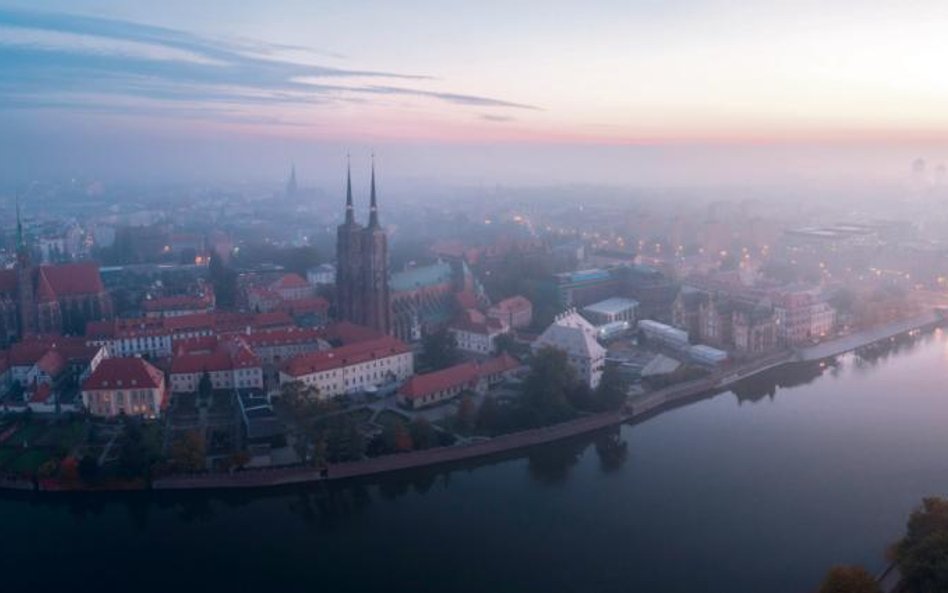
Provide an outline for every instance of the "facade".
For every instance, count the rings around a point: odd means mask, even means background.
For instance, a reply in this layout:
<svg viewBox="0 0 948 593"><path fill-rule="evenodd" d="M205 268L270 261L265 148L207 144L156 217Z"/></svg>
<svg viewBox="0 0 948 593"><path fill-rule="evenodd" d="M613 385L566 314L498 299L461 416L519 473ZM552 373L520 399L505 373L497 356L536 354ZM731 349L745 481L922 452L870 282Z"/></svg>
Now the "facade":
<svg viewBox="0 0 948 593"><path fill-rule="evenodd" d="M597 342L597 329L573 309L557 316L553 323L534 341L530 348L535 352L548 347L562 350L567 354L569 363L575 370L578 376L585 384L594 389L599 385L605 365L606 350Z"/></svg>
<svg viewBox="0 0 948 593"><path fill-rule="evenodd" d="M603 325L620 321L626 321L630 323L634 323L638 306L638 302L632 299L620 297L614 297L586 306L582 311L584 316L591 322L596 325Z"/></svg>
<svg viewBox="0 0 948 593"><path fill-rule="evenodd" d="M280 384L298 381L316 390L319 398L324 399L350 393L356 393L382 385L404 381L414 373L412 350L407 344L388 335L361 341L323 351L300 355L286 362L280 372Z"/></svg>
<svg viewBox="0 0 948 593"><path fill-rule="evenodd" d="M471 309L465 311L458 319L449 326L449 332L454 336L458 349L470 354L481 355L492 355L495 350L497 337L508 332L508 328L498 318L488 317L478 311Z"/></svg>
<svg viewBox="0 0 948 593"><path fill-rule="evenodd" d="M686 329L694 341L748 355L762 354L776 349L779 323L777 312L766 292L743 288L716 286L706 286L702 287L684 286L672 304L672 319L675 326Z"/></svg>
<svg viewBox="0 0 948 593"><path fill-rule="evenodd" d="M207 372L214 390L263 388L263 370L259 359L242 336L231 336L224 338L208 337L183 340L176 343L172 359L170 376L172 393L197 393L202 375Z"/></svg>
<svg viewBox="0 0 948 593"><path fill-rule="evenodd" d="M181 316L199 313L211 313L215 308L215 296L211 285L202 285L200 294L162 296L146 299L142 304L142 308L146 317L157 318Z"/></svg>
<svg viewBox="0 0 948 593"><path fill-rule="evenodd" d="M337 230L336 307L340 319L367 326L386 334L392 330L387 237L379 222L373 162L372 170L369 223L365 228L355 222L351 185L351 173L347 173L347 193L345 221Z"/></svg>
<svg viewBox="0 0 948 593"><path fill-rule="evenodd" d="M329 286L333 285L335 281L336 269L332 264L320 264L320 265L307 271L306 278L307 282L315 287L324 286Z"/></svg>
<svg viewBox="0 0 948 593"><path fill-rule="evenodd" d="M480 363L468 362L430 373L414 375L398 390L397 402L405 408L416 409L437 405L449 400L466 391L484 394L491 387L501 382L515 370L522 365L507 353Z"/></svg>
<svg viewBox="0 0 948 593"><path fill-rule="evenodd" d="M22 225L17 206L17 259L13 269L0 271L0 340L7 343L31 334L81 334L87 321L111 318L113 313L111 299L102 282L97 263L86 262L50 265L34 265L24 238Z"/></svg>
<svg viewBox="0 0 948 593"><path fill-rule="evenodd" d="M51 337L28 336L23 340L14 344L3 354L9 369L7 376L10 386L16 381L23 389L26 398L39 387L45 385L55 391L64 381L71 380L80 383L93 372L101 362L109 356L107 349L100 346L88 345L81 338L57 336Z"/></svg>
<svg viewBox="0 0 948 593"><path fill-rule="evenodd" d="M794 346L820 339L832 333L836 324L836 311L817 290L799 290L781 294L775 300L775 307L778 325L777 338L780 344L787 346Z"/></svg>
<svg viewBox="0 0 948 593"><path fill-rule="evenodd" d="M92 415L109 418L122 415L139 416L147 418L157 418L168 404L168 391L164 375L161 371L142 359L135 357L129 358L112 358L104 360L82 384L82 404Z"/></svg>
<svg viewBox="0 0 948 593"><path fill-rule="evenodd" d="M488 317L500 320L505 326L511 329L521 329L529 326L532 322L532 316L533 310L532 303L525 297L519 295L501 300L489 308L487 314Z"/></svg>
<svg viewBox="0 0 948 593"><path fill-rule="evenodd" d="M639 330L644 334L647 339L657 342L665 346L675 349L686 349L689 345L688 332L682 329L677 328L652 320L640 320L637 325Z"/></svg>

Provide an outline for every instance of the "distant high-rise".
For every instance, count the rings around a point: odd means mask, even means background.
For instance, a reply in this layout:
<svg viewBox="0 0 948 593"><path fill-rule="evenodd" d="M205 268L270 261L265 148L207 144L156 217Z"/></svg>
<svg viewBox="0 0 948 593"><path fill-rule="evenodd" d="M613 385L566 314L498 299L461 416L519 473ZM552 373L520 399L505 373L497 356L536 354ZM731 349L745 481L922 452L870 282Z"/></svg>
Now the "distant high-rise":
<svg viewBox="0 0 948 593"><path fill-rule="evenodd" d="M351 169L347 167L347 179L345 221L337 228L337 268L336 272L337 312L341 319L368 326L387 334L391 332L391 310L387 242L387 236L379 221L374 164L373 160L371 175L370 212L368 226L364 227L355 222L351 182Z"/></svg>
<svg viewBox="0 0 948 593"><path fill-rule="evenodd" d="M285 193L286 197L291 199L295 197L297 193L298 189L295 167L295 163L291 165L291 170L289 178L287 182Z"/></svg>

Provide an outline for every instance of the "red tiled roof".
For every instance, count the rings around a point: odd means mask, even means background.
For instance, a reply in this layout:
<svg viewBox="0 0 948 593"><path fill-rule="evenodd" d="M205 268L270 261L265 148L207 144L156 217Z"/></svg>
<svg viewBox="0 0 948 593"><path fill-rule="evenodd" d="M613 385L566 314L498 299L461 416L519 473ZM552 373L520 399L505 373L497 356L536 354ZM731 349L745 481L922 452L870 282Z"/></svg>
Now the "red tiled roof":
<svg viewBox="0 0 948 593"><path fill-rule="evenodd" d="M291 314L298 315L309 313L325 313L329 308L329 303L325 298L319 297L308 298L288 301L284 303L284 309Z"/></svg>
<svg viewBox="0 0 948 593"><path fill-rule="evenodd" d="M468 384L473 387L479 376L477 363L466 362L441 370L429 373L413 375L399 390L402 395L409 399L418 398L451 388Z"/></svg>
<svg viewBox="0 0 948 593"><path fill-rule="evenodd" d="M282 369L288 375L298 377L313 373L339 368L404 353L411 352L411 348L403 342L391 336L383 336L372 340L355 343L324 351L305 354L295 357L287 362Z"/></svg>
<svg viewBox="0 0 948 593"><path fill-rule="evenodd" d="M123 388L161 388L164 384L164 376L161 371L141 358L133 357L129 358L112 358L103 360L92 374L83 382L82 390L93 390Z"/></svg>
<svg viewBox="0 0 948 593"><path fill-rule="evenodd" d="M477 297L472 291L464 290L465 291L460 291L455 294L456 299L459 305L463 309L474 309L478 306Z"/></svg>
<svg viewBox="0 0 948 593"><path fill-rule="evenodd" d="M243 337L233 336L225 339L218 339L214 337L206 337L181 340L176 343L171 365L171 374L223 371L232 370L238 368L260 367L260 362Z"/></svg>
<svg viewBox="0 0 948 593"><path fill-rule="evenodd" d="M479 365L479 372L481 376L490 375L494 375L512 370L521 366L519 361L508 353L504 353L500 355L484 361Z"/></svg>
<svg viewBox="0 0 948 593"><path fill-rule="evenodd" d="M377 339L383 336L383 334L371 328L346 321L342 321L331 324L324 328L323 332L327 340L333 341L337 341L344 345L353 344Z"/></svg>
<svg viewBox="0 0 948 593"><path fill-rule="evenodd" d="M467 385L473 387L476 380L482 377L494 375L514 369L522 365L517 360L508 354L504 354L487 360L482 363L466 362L435 372L415 375L406 382L399 390L400 394L408 399L416 399L455 387Z"/></svg>
<svg viewBox="0 0 948 593"><path fill-rule="evenodd" d="M46 403L52 395L52 387L48 384L44 383L37 386L30 399L30 403L39 403L37 404Z"/></svg>
<svg viewBox="0 0 948 593"><path fill-rule="evenodd" d="M48 279L44 268L40 268L37 280L37 285L36 298L38 302L44 303L48 303L57 301L57 296Z"/></svg>
<svg viewBox="0 0 948 593"><path fill-rule="evenodd" d="M35 364L39 369L51 377L56 377L66 368L67 362L65 358L61 353L54 349L50 349L45 352Z"/></svg>
<svg viewBox="0 0 948 593"><path fill-rule="evenodd" d="M527 298L519 295L504 299L495 304L493 307L509 313L528 309L532 307L531 303Z"/></svg>
<svg viewBox="0 0 948 593"><path fill-rule="evenodd" d="M275 290L299 288L305 288L310 286L308 282L298 274L293 273L289 274L286 274L281 277L275 282L270 287Z"/></svg>
<svg viewBox="0 0 948 593"><path fill-rule="evenodd" d="M98 294L105 291L101 278L98 264L91 262L73 263L41 266L40 270L47 278L54 292L60 297L74 295Z"/></svg>
<svg viewBox="0 0 948 593"><path fill-rule="evenodd" d="M199 296L195 295L175 295L173 296L164 296L143 301L143 308L147 311L192 310L205 310L213 306L209 297L204 295Z"/></svg>
<svg viewBox="0 0 948 593"><path fill-rule="evenodd" d="M245 340L252 348L290 344L309 343L318 341L323 333L319 330L314 328L287 328L253 333L245 336Z"/></svg>
<svg viewBox="0 0 948 593"><path fill-rule="evenodd" d="M7 354L10 366L31 366L35 364L50 350L58 350L68 362L89 363L101 349L97 346L87 346L83 338L56 336L32 336L20 342L12 344Z"/></svg>

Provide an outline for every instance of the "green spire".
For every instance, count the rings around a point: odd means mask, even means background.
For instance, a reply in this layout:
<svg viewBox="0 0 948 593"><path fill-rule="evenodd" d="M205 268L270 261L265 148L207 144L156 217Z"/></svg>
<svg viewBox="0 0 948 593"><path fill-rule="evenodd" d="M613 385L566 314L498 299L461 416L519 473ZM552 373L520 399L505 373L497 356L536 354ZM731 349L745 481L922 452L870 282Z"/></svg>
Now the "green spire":
<svg viewBox="0 0 948 593"><path fill-rule="evenodd" d="M371 173L370 211L369 228L378 228L379 226L378 211L375 180L375 169L374 152L372 156Z"/></svg>
<svg viewBox="0 0 948 593"><path fill-rule="evenodd" d="M16 245L17 253L23 253L25 250L25 243L21 215L19 198L19 194L17 191L16 198L16 216L17 226Z"/></svg>

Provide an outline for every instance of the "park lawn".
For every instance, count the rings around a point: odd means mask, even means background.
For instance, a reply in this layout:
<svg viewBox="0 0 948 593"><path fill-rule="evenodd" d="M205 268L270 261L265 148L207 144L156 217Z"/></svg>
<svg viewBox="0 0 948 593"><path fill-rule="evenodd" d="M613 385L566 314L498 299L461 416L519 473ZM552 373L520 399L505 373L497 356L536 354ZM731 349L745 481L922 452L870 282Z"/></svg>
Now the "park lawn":
<svg viewBox="0 0 948 593"><path fill-rule="evenodd" d="M73 421L53 424L50 430L37 439L37 444L51 447L60 446L67 450L70 450L85 440L86 433L85 422L78 420Z"/></svg>
<svg viewBox="0 0 948 593"><path fill-rule="evenodd" d="M384 427L388 427L399 422L405 425L408 425L410 421L406 416L390 410L381 411L376 418L376 423Z"/></svg>
<svg viewBox="0 0 948 593"><path fill-rule="evenodd" d="M9 464L8 470L17 473L31 473L35 471L45 462L52 457L48 451L41 449L29 449L24 452Z"/></svg>
<svg viewBox="0 0 948 593"><path fill-rule="evenodd" d="M18 455L21 451L17 449L6 447L2 447L4 448L0 448L0 470L7 470L7 464Z"/></svg>
<svg viewBox="0 0 948 593"><path fill-rule="evenodd" d="M4 444L8 446L21 447L25 441L28 445L32 445L34 440L47 428L42 424L37 422L31 422L25 424L13 435Z"/></svg>

